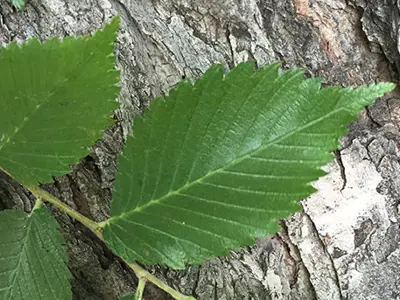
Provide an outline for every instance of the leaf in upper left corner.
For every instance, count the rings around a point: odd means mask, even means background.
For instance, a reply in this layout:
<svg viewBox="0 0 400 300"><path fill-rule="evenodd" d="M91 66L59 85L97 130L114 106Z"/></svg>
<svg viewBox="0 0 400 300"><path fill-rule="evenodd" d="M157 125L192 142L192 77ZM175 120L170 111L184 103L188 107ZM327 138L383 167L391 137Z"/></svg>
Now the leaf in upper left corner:
<svg viewBox="0 0 400 300"><path fill-rule="evenodd" d="M15 300L45 300L49 299L66 300L72 300L72 295L70 283L71 275L67 266L67 258L64 239L58 229L59 225L46 208L36 208L29 214L22 211L12 210L8 210L0 211L0 299Z"/></svg>
<svg viewBox="0 0 400 300"><path fill-rule="evenodd" d="M114 18L104 29L96 32L93 36L67 37L62 40L54 37L42 43L37 39L32 39L21 45L14 42L4 48L0 48L0 168L24 184L33 184L49 182L53 176L62 176L70 171L69 166L78 162L89 153L89 147L102 136L102 131L113 123L112 115L118 105L116 99L119 92L119 71L115 69L115 56L113 55L119 22L119 18Z"/></svg>

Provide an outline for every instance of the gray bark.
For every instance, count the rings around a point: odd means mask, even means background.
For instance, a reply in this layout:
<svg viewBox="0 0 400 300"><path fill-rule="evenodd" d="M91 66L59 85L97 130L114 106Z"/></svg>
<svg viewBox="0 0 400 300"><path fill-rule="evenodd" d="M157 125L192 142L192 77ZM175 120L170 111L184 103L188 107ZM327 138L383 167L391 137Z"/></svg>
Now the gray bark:
<svg viewBox="0 0 400 300"><path fill-rule="evenodd" d="M73 172L44 187L49 191L83 214L97 221L106 220L108 213L115 168L115 157L121 150L134 118L147 107L151 99L164 93L183 77L196 78L212 64L219 62L231 67L242 61L252 59L262 64L282 59L285 67L297 66L304 67L309 75L322 76L327 84L357 85L374 81L397 81L399 64L399 3L395 0L372 1L360 0L159 0L29 0L24 11L16 12L7 0L0 0L0 43L4 45L13 40L22 41L34 36L44 39L49 37L93 33L117 13L121 15L122 22L117 44L118 66L122 72L122 89L119 99L121 107L116 114L118 121L93 148L92 154L73 167ZM155 266L148 269L182 292L204 299L311 299L343 299L372 300L400 299L399 231L400 167L399 163L400 141L400 105L396 92L371 106L351 126L333 163L327 167L330 173L315 184L320 191L303 202L304 210L281 222L281 233L257 241L257 245L233 252L226 258L217 258L199 266L192 266L184 271L174 271ZM136 281L134 274L85 228L75 221L53 209L67 241L74 299L114 299L135 289ZM34 199L27 191L4 174L0 174L0 209L9 208L30 211ZM170 299L164 293L150 286L146 291L146 299Z"/></svg>

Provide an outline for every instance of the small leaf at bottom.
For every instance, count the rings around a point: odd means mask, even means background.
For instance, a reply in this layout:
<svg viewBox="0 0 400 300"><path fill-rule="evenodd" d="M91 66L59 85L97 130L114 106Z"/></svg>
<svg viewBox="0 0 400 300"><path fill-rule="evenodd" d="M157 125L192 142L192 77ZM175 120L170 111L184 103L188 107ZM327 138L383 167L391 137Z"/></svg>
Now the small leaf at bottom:
<svg viewBox="0 0 400 300"><path fill-rule="evenodd" d="M50 214L46 208L36 208L29 214L22 211L12 210L0 211L0 299L15 300L46 300L50 299L65 300L70 300L72 297L70 282L71 275L66 264L67 259L66 250L64 246L65 241L58 230L58 224Z"/></svg>

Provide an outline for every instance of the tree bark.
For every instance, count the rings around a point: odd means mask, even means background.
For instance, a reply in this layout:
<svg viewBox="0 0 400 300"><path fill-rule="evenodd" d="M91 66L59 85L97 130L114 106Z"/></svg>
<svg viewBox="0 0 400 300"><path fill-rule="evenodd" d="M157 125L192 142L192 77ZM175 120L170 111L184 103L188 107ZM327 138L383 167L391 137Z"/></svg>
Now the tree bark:
<svg viewBox="0 0 400 300"><path fill-rule="evenodd" d="M399 48L399 3L395 0L370 1L362 0L77 0L28 0L25 11L15 11L8 0L0 0L0 44L5 45L13 40L23 41L34 35L43 40L50 37L93 33L117 13L122 17L117 46L118 64L122 74L121 108L115 113L119 123L106 131L104 138L93 146L92 154L73 167L73 172L44 187L80 213L97 221L104 221L108 215L116 156L121 150L134 118L147 107L152 98L163 94L183 77L198 78L212 63L222 63L228 68L248 59L256 60L259 65L279 60L284 61L284 67L300 66L306 69L307 75L322 76L326 84L355 85L377 81L397 81L400 63ZM257 299L387 300L400 299L399 203L400 195L400 103L395 92L367 108L358 121L351 124L349 134L341 140L342 147L335 152L336 160L326 168L330 173L315 184L320 191L302 202L304 210L281 222L281 233L257 241L257 245L232 252L229 257L218 258L182 271L175 271L155 266L148 269L182 292L204 300ZM114 299L135 290L137 280L132 272L83 226L53 208L67 242L74 298L83 300ZM0 209L10 208L30 211L34 198L24 189L4 174L0 174ZM155 287L146 288L145 299L171 299Z"/></svg>

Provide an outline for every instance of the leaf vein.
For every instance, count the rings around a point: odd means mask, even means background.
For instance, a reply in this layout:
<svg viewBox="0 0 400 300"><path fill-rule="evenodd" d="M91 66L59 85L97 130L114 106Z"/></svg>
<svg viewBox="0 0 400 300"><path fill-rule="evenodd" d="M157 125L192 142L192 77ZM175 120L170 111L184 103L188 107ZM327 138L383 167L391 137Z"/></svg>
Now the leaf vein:
<svg viewBox="0 0 400 300"><path fill-rule="evenodd" d="M191 198L204 202L213 204L217 204L222 206L226 206L228 208L237 208L245 210L253 211L266 212L272 212L269 210L265 210L267 209L249 207L223 202L218 201L204 198L193 195L180 192L179 195L185 196Z"/></svg>
<svg viewBox="0 0 400 300"><path fill-rule="evenodd" d="M180 237L177 236L155 227L151 226L148 224L139 223L134 221L135 220L127 219L126 221L133 224L146 228L151 231L153 230L154 231L167 236L173 239L188 243L202 249L208 251L206 252L210 252L210 250L206 248L205 248L199 244L195 243L194 242L184 238ZM181 226L182 226L182 224L174 219L168 218L162 215L156 215L146 212L141 211L143 212L138 212L141 214L147 215L168 220Z"/></svg>
<svg viewBox="0 0 400 300"><path fill-rule="evenodd" d="M196 215L198 215L202 217L213 219L227 223L238 225L245 227L248 227L253 229L257 229L256 227L238 222L239 221L235 221L228 219L227 219L220 217L215 216L201 212L177 206L170 204L161 203L160 205L163 206L169 207L177 210L181 210L192 213ZM220 236L231 240L234 240L230 238L225 236ZM199 227L191 226L194 228L200 229Z"/></svg>
<svg viewBox="0 0 400 300"><path fill-rule="evenodd" d="M165 252L156 247L151 245L142 238L137 235L135 235L136 238L146 245L151 249L152 249L161 256L162 256L168 260L174 263L178 263L171 258L171 257L164 253ZM117 226L122 230L128 233L121 225L120 227L117 223L116 227Z"/></svg>

